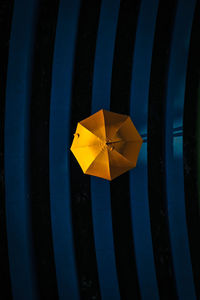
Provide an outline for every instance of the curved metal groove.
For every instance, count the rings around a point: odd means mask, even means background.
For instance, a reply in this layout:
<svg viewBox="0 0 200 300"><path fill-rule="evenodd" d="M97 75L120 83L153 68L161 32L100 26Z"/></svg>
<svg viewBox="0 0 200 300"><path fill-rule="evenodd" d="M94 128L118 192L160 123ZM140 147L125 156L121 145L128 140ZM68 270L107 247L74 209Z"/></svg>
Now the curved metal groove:
<svg viewBox="0 0 200 300"><path fill-rule="evenodd" d="M141 297L143 299L159 299L158 289L156 276L151 234L149 208L148 197L148 182L147 159L147 143L143 143L138 160L136 168L130 172L130 191L131 203L132 223L136 260ZM148 0L142 0L141 4L138 22L133 60L130 108L130 115L138 131L142 135L147 135L148 128L148 102L150 75L153 44L157 12L158 8L158 1L152 2Z"/></svg>
<svg viewBox="0 0 200 300"><path fill-rule="evenodd" d="M41 299L58 300L58 295L53 248L52 237L50 209L49 182L49 116L51 85L53 55L59 0L56 0L49 3L49 0L40 0L35 41L35 47L33 56L32 87L32 93L30 109L31 110L30 123L30 187L32 223L35 255L36 256L35 263L39 290Z"/></svg>
<svg viewBox="0 0 200 300"><path fill-rule="evenodd" d="M200 2L197 0L193 21L190 42L190 46L187 67L187 73L185 87L184 113L183 122L183 151L184 173L184 183L186 214L188 233L189 242L192 266L194 277L194 282L196 290L196 296L198 300L200 297L200 258L199 254L200 250L200 245L198 242L200 227L200 211L198 187L198 175L200 170L198 170L198 159L199 151L198 147L199 133L199 98L200 76L200 58L199 54L200 48Z"/></svg>
<svg viewBox="0 0 200 300"><path fill-rule="evenodd" d="M177 11L172 41L169 68L166 97L165 124L165 152L166 192L168 213L169 229L175 277L178 295L179 299L196 299L189 248L185 211L183 167L183 136L173 136L174 129L183 125L183 112L186 74L190 37L193 17L195 6L195 0L191 1L187 0L185 1L178 1Z"/></svg>
<svg viewBox="0 0 200 300"><path fill-rule="evenodd" d="M100 292L97 267L93 228L92 215L90 185L90 176L86 176L83 172L72 153L70 154L70 179L72 210L72 216L74 236L74 242L76 261L80 290L80 296L82 300L86 299L100 299ZM70 131L71 137L75 136L80 137L79 133L74 133L78 122L88 117L91 113L92 89L92 84L94 61L98 26L99 22L99 17L101 4L101 0L83 0L81 3L78 25L74 63L73 81L71 110Z"/></svg>
<svg viewBox="0 0 200 300"><path fill-rule="evenodd" d="M12 291L14 299L39 299L34 261L33 246L33 240L31 226L30 195L29 184L30 180L29 167L29 124L30 118L29 111L31 91L32 58L35 34L38 1L32 0L28 2L24 0L15 1L11 33L7 81L5 116L5 181L6 203L7 232L8 240L8 248L10 267Z"/></svg>
<svg viewBox="0 0 200 300"><path fill-rule="evenodd" d="M121 299L140 299L140 291L137 273L135 254L132 230L130 202L130 187L129 172L127 172L110 182L111 201L112 213L112 219L116 262ZM110 110L116 112L129 115L130 109L130 92L133 55L138 18L140 7L140 0L133 1L131 0L124 0L120 2L120 8L118 21L113 64L112 71L112 81L110 105Z"/></svg>
<svg viewBox="0 0 200 300"><path fill-rule="evenodd" d="M51 106L50 107L50 144L49 148L50 154L50 194L53 243L58 287L59 299L70 299L74 300L79 299L79 292L78 279L76 267L74 245L72 227L70 187L70 126L70 108L72 89L73 65L77 30L80 5L80 0L71 1L61 0L59 9L55 43L52 77Z"/></svg>
<svg viewBox="0 0 200 300"><path fill-rule="evenodd" d="M120 299L118 282L114 250L114 246L112 226L112 219L110 195L109 182L92 176L91 181L92 212L93 218L94 234L96 253L100 287L102 299ZM97 40L96 49L94 69L92 102L92 111L93 113L103 108L109 110L110 106L111 81L112 75L112 66L113 60L115 39L120 2L119 0L103 0L101 7L100 17Z"/></svg>
<svg viewBox="0 0 200 300"><path fill-rule="evenodd" d="M7 234L6 219L5 198L5 179L4 156L4 135L5 107L6 85L7 69L8 65L9 43L11 30L11 26L13 10L13 0L9 1L0 1L0 16L1 14L0 23L0 87L1 85L0 94L0 246L0 263L1 267L0 278L0 298L4 298L8 300L12 298L11 283L9 263L8 249Z"/></svg>
<svg viewBox="0 0 200 300"><path fill-rule="evenodd" d="M160 0L159 5L155 33L152 60L149 94L148 115L148 142L147 146L148 158L148 192L151 224L152 238L157 278L160 297L162 299L177 299L177 294L173 266L171 248L169 236L168 218L166 200L165 180L164 161L164 133L165 111L165 98L170 52L169 52L171 43L177 4L177 0ZM180 134L181 128L177 128L177 134Z"/></svg>

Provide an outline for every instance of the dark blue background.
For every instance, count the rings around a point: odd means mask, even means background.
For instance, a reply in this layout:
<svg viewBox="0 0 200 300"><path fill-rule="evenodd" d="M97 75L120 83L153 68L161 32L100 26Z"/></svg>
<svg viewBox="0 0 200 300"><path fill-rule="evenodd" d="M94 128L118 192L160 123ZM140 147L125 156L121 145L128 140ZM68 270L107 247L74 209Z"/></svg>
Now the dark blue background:
<svg viewBox="0 0 200 300"><path fill-rule="evenodd" d="M198 243L200 230L199 202L200 192L199 182L200 150L199 136L200 22L200 2L193 0L95 0L51 0L0 0L0 214L0 298L20 300L43 299L110 299L142 299L146 300L167 299L191 300L200 298L200 248ZM102 108L130 115L144 142L140 152L137 167L111 182L83 174L77 162L69 150L77 122Z"/></svg>

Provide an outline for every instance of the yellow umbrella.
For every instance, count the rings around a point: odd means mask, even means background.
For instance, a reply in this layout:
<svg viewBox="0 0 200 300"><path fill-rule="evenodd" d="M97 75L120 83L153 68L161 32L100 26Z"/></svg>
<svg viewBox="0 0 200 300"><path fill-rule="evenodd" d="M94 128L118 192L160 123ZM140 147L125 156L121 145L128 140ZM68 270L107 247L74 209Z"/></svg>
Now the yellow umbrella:
<svg viewBox="0 0 200 300"><path fill-rule="evenodd" d="M76 158L82 169L85 174L96 176L109 180L113 179L136 166L138 156L143 141L132 122L129 116L111 112L101 109L101 110L78 123L71 148L70 149Z"/></svg>

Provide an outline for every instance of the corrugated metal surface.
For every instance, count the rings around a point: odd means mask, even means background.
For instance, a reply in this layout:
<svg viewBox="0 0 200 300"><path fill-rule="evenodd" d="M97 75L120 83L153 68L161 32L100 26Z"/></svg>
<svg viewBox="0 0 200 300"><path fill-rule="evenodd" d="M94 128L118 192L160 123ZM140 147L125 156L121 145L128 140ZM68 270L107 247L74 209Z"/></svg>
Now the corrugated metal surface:
<svg viewBox="0 0 200 300"><path fill-rule="evenodd" d="M0 117L0 164L1 174L0 199L0 298L20 300L35 299L114 299L142 299L146 300L165 299L200 299L200 265L198 241L200 231L198 167L199 131L199 80L200 68L198 51L200 43L199 1L191 0L163 1L100 0L96 1L86 0L27 1L23 0L6 1L0 0L0 21L2 25L0 32ZM136 168L111 183L101 179L84 175L69 150L76 123L102 108L129 114L144 140Z"/></svg>

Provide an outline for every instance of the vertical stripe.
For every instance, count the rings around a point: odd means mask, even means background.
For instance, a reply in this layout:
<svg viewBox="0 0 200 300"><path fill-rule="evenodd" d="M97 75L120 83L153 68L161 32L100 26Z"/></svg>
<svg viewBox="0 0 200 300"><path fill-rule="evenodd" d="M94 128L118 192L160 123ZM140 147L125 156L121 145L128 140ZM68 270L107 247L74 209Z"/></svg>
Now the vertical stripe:
<svg viewBox="0 0 200 300"><path fill-rule="evenodd" d="M200 1L197 1L193 22L191 36L187 72L185 91L184 111L183 128L183 151L184 173L184 185L185 197L186 213L191 259L194 276L194 280L196 289L197 299L200 299L200 255L199 257L200 249L200 245L198 242L200 230L200 204L199 202L200 198L198 192L198 155L199 151L198 146L199 132L199 126L198 122L199 114L199 109L198 105L199 99L200 73L200 58L199 54L200 50Z"/></svg>
<svg viewBox="0 0 200 300"><path fill-rule="evenodd" d="M36 257L35 263L41 299L56 300L58 296L55 267L52 238L51 224L49 186L49 116L50 102L52 63L58 10L58 0L49 3L49 0L40 0L34 52L33 59L32 88L30 126L30 168L31 178L30 187L32 223L34 239L34 246Z"/></svg>
<svg viewBox="0 0 200 300"><path fill-rule="evenodd" d="M177 5L177 1L171 0L161 0L159 4L153 49L149 95L148 122L148 142L147 146L148 158L148 181L149 201L151 224L153 246L156 269L160 298L163 299L176 299L177 297L173 266L168 224L167 208L166 201L165 172L164 167L164 145L165 99L169 61L172 36Z"/></svg>
<svg viewBox="0 0 200 300"><path fill-rule="evenodd" d="M50 150L50 191L52 230L53 241L55 260L59 299L69 299L74 300L79 299L79 291L74 249L74 245L72 227L71 203L70 190L70 140L70 111L72 88L72 82L74 55L80 3L79 0L70 1L66 0L61 0L59 9L54 52L52 76L52 84L50 114Z"/></svg>
<svg viewBox="0 0 200 300"><path fill-rule="evenodd" d="M30 197L30 191L29 186L30 182L29 153L30 149L29 130L30 115L29 114L31 90L32 58L37 8L37 1L33 0L28 2L24 0L16 0L14 6L14 11L12 23L7 80L6 98L5 119L5 181L6 203L7 232L8 236L8 247L13 299L38 299L38 294L34 262L33 241L31 226Z"/></svg>
<svg viewBox="0 0 200 300"><path fill-rule="evenodd" d="M139 299L140 295L137 273L131 221L130 199L129 172L127 172L110 182L112 217L115 250L116 262L118 277L121 299ZM138 17L140 5L140 0L135 1L129 0L122 0L120 3L120 8L118 22L112 73L112 81L110 107L110 111L129 115L130 111L130 91L133 55Z"/></svg>
<svg viewBox="0 0 200 300"><path fill-rule="evenodd" d="M0 67L0 87L1 85L0 93L0 264L1 268L0 273L0 298L12 299L12 296L10 275L9 262L8 252L7 233L6 219L5 200L5 179L4 156L4 136L5 106L6 82L8 61L9 45L11 27L11 23L13 10L13 1L0 0L0 5Z"/></svg>
<svg viewBox="0 0 200 300"><path fill-rule="evenodd" d="M166 175L166 186L168 213L169 227L173 261L176 282L179 299L195 299L195 291L192 271L188 240L185 211L183 167L183 138L181 134L179 137L173 136L173 132L176 127L182 127L183 123L183 114L186 72L191 28L195 5L195 1L184 0L186 1L178 1L177 12L175 22L171 49L167 89L166 104L166 109L165 114L166 118L165 127L165 153Z"/></svg>
<svg viewBox="0 0 200 300"><path fill-rule="evenodd" d="M118 282L114 250L111 207L110 196L109 182L99 178L91 177L91 187L92 209L95 244L100 286L102 299L120 299ZM110 106L110 97L111 87L112 69L114 50L115 39L120 2L119 0L102 0L96 48L93 83L92 106L92 113L93 113L103 108L109 110Z"/></svg>
<svg viewBox="0 0 200 300"><path fill-rule="evenodd" d="M144 142L141 148L136 168L130 172L130 185L131 207L133 233L139 282L141 295L142 299L159 299L158 290L153 253L149 211L148 194L148 181L147 158L147 143ZM136 36L135 49L133 59L132 79L131 90L130 115L138 131L142 136L146 137L148 128L148 100L151 64L152 52L156 19L158 6L158 1L151 2L147 0L142 0L141 5Z"/></svg>
<svg viewBox="0 0 200 300"><path fill-rule="evenodd" d="M84 174L72 152L70 158L70 179L72 206L72 215L74 235L75 252L77 265L81 299L100 299L100 291L97 267L96 255L94 241L90 186L90 177ZM88 117L91 113L92 91L92 86L94 63L95 50L101 3L101 1L87 0L83 0L81 5L80 12L76 44L72 94L70 132L72 142L76 127L78 122Z"/></svg>

